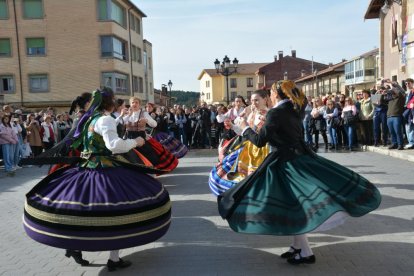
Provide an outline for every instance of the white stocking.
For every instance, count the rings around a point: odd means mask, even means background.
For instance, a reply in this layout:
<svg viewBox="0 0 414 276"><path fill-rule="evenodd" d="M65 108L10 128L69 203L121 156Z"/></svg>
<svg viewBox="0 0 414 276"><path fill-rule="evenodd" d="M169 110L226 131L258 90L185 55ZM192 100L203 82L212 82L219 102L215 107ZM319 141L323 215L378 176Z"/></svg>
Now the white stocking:
<svg viewBox="0 0 414 276"><path fill-rule="evenodd" d="M301 256L303 257L307 257L313 255L313 253L309 245L307 235L305 234L300 235L294 236L294 244L296 240L298 245L301 250Z"/></svg>
<svg viewBox="0 0 414 276"><path fill-rule="evenodd" d="M119 250L112 250L111 252L110 250L109 259L114 262L118 262L119 260Z"/></svg>

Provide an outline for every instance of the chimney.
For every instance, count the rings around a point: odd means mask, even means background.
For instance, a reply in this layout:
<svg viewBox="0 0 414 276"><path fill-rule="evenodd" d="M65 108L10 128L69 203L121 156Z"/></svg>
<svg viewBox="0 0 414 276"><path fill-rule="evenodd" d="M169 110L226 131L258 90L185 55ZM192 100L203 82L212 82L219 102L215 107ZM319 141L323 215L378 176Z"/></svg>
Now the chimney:
<svg viewBox="0 0 414 276"><path fill-rule="evenodd" d="M277 61L277 55L274 55L274 61Z"/></svg>
<svg viewBox="0 0 414 276"><path fill-rule="evenodd" d="M347 60L344 58L343 57L342 62L345 62Z"/></svg>
<svg viewBox="0 0 414 276"><path fill-rule="evenodd" d="M306 74L306 72L303 68L301 71L301 77L304 77Z"/></svg>
<svg viewBox="0 0 414 276"><path fill-rule="evenodd" d="M333 65L333 63L331 61L328 65L330 66L328 67L332 67Z"/></svg>
<svg viewBox="0 0 414 276"><path fill-rule="evenodd" d="M292 50L291 53L292 57L295 58L296 58L296 50Z"/></svg>
<svg viewBox="0 0 414 276"><path fill-rule="evenodd" d="M283 57L283 51L278 51L279 60L281 60Z"/></svg>

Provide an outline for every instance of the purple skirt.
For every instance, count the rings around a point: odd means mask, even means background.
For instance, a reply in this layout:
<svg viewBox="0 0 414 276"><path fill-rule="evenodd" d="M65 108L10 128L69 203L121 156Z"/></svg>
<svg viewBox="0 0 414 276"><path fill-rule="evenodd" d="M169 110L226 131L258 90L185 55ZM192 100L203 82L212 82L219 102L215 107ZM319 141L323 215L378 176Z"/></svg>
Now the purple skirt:
<svg viewBox="0 0 414 276"><path fill-rule="evenodd" d="M142 245L155 241L164 235L169 228L171 217L171 205L168 193L162 184L155 179L145 174L123 167L116 167L93 169L88 169L76 167L67 167L50 174L34 187L26 196L23 221L25 232L33 239L44 244L59 248L88 251L101 251L121 249Z"/></svg>
<svg viewBox="0 0 414 276"><path fill-rule="evenodd" d="M164 148L170 152L177 158L181 158L185 156L188 151L188 148L177 139L163 132L159 132L154 138L155 139L162 144Z"/></svg>

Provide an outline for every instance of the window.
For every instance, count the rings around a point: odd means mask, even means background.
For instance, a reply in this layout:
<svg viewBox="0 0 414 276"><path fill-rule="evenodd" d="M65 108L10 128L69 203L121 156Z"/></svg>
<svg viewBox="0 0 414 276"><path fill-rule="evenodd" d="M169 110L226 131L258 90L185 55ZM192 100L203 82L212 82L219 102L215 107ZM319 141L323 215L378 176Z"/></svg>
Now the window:
<svg viewBox="0 0 414 276"><path fill-rule="evenodd" d="M112 20L124 27L126 27L126 9L122 6L115 0L98 0L98 19L101 20Z"/></svg>
<svg viewBox="0 0 414 276"><path fill-rule="evenodd" d="M247 78L247 87L253 87L253 78Z"/></svg>
<svg viewBox="0 0 414 276"><path fill-rule="evenodd" d="M101 36L101 56L104 57L112 57L120 59L126 61L127 59L127 46L126 42L122 41L115 37L111 36Z"/></svg>
<svg viewBox="0 0 414 276"><path fill-rule="evenodd" d="M346 80L351 79L355 78L354 77L354 61L351 62L346 64L345 65L345 76Z"/></svg>
<svg viewBox="0 0 414 276"><path fill-rule="evenodd" d="M27 55L32 56L39 56L45 55L45 39L43 38L26 38L27 54Z"/></svg>
<svg viewBox="0 0 414 276"><path fill-rule="evenodd" d="M150 93L151 94L153 94L153 85L151 81L149 85Z"/></svg>
<svg viewBox="0 0 414 276"><path fill-rule="evenodd" d="M394 47L398 45L398 33L397 22L396 18L393 22L392 27L392 46Z"/></svg>
<svg viewBox="0 0 414 276"><path fill-rule="evenodd" d="M8 19L9 15L8 14L8 9L6 0L0 0L0 19Z"/></svg>
<svg viewBox="0 0 414 276"><path fill-rule="evenodd" d="M231 92L231 101L234 101L237 95L237 92Z"/></svg>
<svg viewBox="0 0 414 276"><path fill-rule="evenodd" d="M23 0L23 17L26 19L41 19L44 17L43 12L43 5L42 0Z"/></svg>
<svg viewBox="0 0 414 276"><path fill-rule="evenodd" d="M206 93L206 99L209 100L210 100L210 93Z"/></svg>
<svg viewBox="0 0 414 276"><path fill-rule="evenodd" d="M139 18L135 18L136 20L135 31L139 34L141 34L141 22Z"/></svg>
<svg viewBox="0 0 414 276"><path fill-rule="evenodd" d="M135 25L136 23L135 18L131 13L130 16L130 29L135 30Z"/></svg>
<svg viewBox="0 0 414 276"><path fill-rule="evenodd" d="M230 87L233 88L237 88L237 79L235 78L231 78L230 81Z"/></svg>
<svg viewBox="0 0 414 276"><path fill-rule="evenodd" d="M49 91L48 76L45 74L41 74L37 75L29 75L29 88L30 92L47 92Z"/></svg>
<svg viewBox="0 0 414 276"><path fill-rule="evenodd" d="M142 55L141 48L137 47L137 59L138 63L140 63L141 65L142 61Z"/></svg>
<svg viewBox="0 0 414 276"><path fill-rule="evenodd" d="M209 88L210 86L210 81L206 81L206 88Z"/></svg>
<svg viewBox="0 0 414 276"><path fill-rule="evenodd" d="M137 47L134 45L132 45L131 60L133 61L137 61Z"/></svg>
<svg viewBox="0 0 414 276"><path fill-rule="evenodd" d="M149 70L152 70L152 58L150 57L148 57L148 66Z"/></svg>
<svg viewBox="0 0 414 276"><path fill-rule="evenodd" d="M140 34L141 31L139 30L141 29L140 24L140 19L139 19L133 15L131 13L130 18L130 28L136 32L136 33Z"/></svg>
<svg viewBox="0 0 414 276"><path fill-rule="evenodd" d="M140 48L135 46L134 44L132 47L132 51L131 56L132 54L132 60L136 62L142 63L141 50Z"/></svg>
<svg viewBox="0 0 414 276"><path fill-rule="evenodd" d="M247 99L251 100L250 99L252 94L252 91L247 91Z"/></svg>
<svg viewBox="0 0 414 276"><path fill-rule="evenodd" d="M133 76L133 80L132 84L133 88L133 92L138 92L139 90L139 80L137 76Z"/></svg>
<svg viewBox="0 0 414 276"><path fill-rule="evenodd" d="M14 80L12 76L0 76L0 92L3 93L12 93L15 91L14 84Z"/></svg>
<svg viewBox="0 0 414 276"><path fill-rule="evenodd" d="M108 73L103 73L102 76L103 86L106 86L112 88L112 89L115 93L122 94L128 94L129 88L128 75L114 72L110 72Z"/></svg>
<svg viewBox="0 0 414 276"><path fill-rule="evenodd" d="M142 93L144 93L143 82L143 78L141 77L139 77L139 91L137 92Z"/></svg>
<svg viewBox="0 0 414 276"><path fill-rule="evenodd" d="M11 46L10 39L6 38L0 38L0 57L10 57L11 55Z"/></svg>

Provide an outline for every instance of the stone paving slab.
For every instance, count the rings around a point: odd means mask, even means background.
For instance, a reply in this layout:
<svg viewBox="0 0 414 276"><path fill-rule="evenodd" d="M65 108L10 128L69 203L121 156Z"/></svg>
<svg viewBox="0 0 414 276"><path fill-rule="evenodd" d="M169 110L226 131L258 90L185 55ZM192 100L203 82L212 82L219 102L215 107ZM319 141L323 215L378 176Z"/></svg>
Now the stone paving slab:
<svg viewBox="0 0 414 276"><path fill-rule="evenodd" d="M309 239L317 259L316 265L292 267L278 256L289 246L291 238L284 237L238 234L230 230L226 223L218 216L216 198L210 193L207 182L209 171L216 161L216 150L198 150L192 151L184 158L180 160L180 164L173 174L158 177L170 192L173 208L173 219L169 232L161 239L154 243L121 251L121 256L133 262L132 266L118 273L108 273L105 267L108 256L108 252L85 252L85 257L93 263L91 267L82 267L65 257L63 250L42 245L33 241L26 236L21 225L21 219L25 193L45 175L47 169L34 167L20 170L14 178L5 177L4 171L0 171L0 246L0 275L179 275L413 275L414 267L414 185L411 162L371 152L321 153L322 156L343 164L360 173L378 186L383 196L383 200L379 209L361 218L350 218L343 226L324 232L310 234Z"/></svg>

